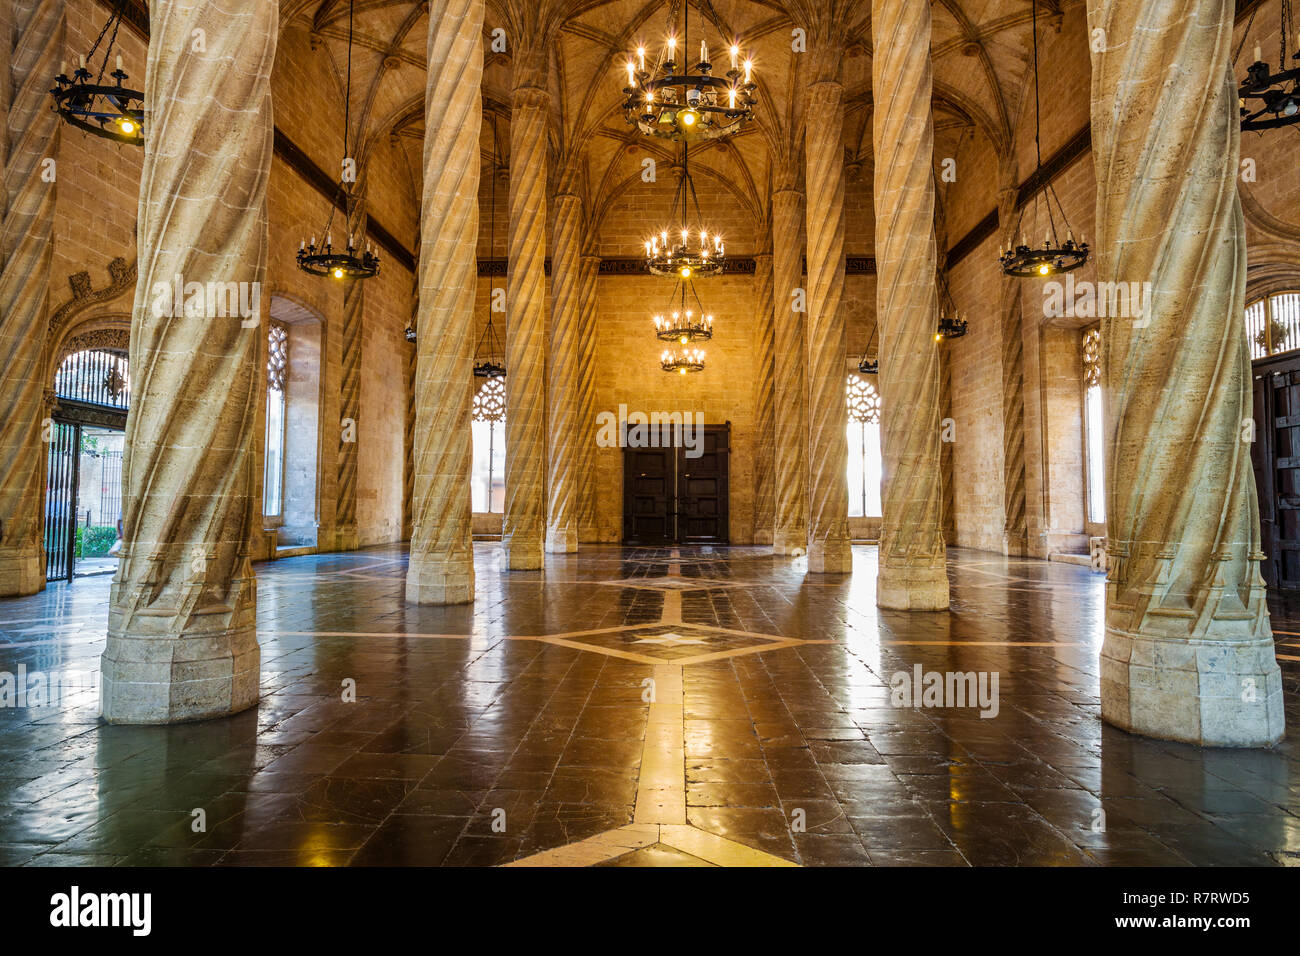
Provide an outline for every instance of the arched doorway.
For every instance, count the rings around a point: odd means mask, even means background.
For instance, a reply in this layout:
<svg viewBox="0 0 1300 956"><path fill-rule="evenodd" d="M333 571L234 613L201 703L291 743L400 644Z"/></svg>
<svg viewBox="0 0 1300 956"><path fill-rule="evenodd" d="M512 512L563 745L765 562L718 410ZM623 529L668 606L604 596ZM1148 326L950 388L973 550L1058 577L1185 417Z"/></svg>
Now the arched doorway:
<svg viewBox="0 0 1300 956"><path fill-rule="evenodd" d="M44 527L47 579L71 581L77 576L112 573L116 570L122 530L122 467L125 448L124 433L130 398L130 381L127 352L122 348L86 348L68 354L58 365L53 380L54 405L50 416L43 424L43 436L48 447Z"/></svg>

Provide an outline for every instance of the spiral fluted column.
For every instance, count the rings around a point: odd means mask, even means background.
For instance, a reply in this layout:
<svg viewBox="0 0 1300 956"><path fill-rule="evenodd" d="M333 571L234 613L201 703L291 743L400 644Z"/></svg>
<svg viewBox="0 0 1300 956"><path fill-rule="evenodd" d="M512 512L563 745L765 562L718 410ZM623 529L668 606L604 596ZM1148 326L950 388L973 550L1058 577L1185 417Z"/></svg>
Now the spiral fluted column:
<svg viewBox="0 0 1300 956"><path fill-rule="evenodd" d="M944 610L950 605L942 525L942 486L940 470L939 355L934 338L937 321L936 253L934 215L931 18L930 4L873 0L873 67L877 298L877 312L880 331L883 519L880 544L877 603L882 608L910 610Z"/></svg>
<svg viewBox="0 0 1300 956"><path fill-rule="evenodd" d="M1024 386L1024 354L1021 303L1021 279L1010 277L1002 279L999 313L1000 323L1003 419L1004 485L1004 554L1024 556L1028 553ZM1004 249L1015 245L1017 191L1013 179L999 192L998 211L998 227Z"/></svg>
<svg viewBox="0 0 1300 956"><path fill-rule="evenodd" d="M540 569L543 565L543 531L545 500L545 409L544 399L546 307L544 266L546 249L547 121L549 98L546 87L546 51L517 48L514 61L515 77L510 124L511 141L509 207L510 212L506 352L506 498L502 540L509 570Z"/></svg>
<svg viewBox="0 0 1300 956"><path fill-rule="evenodd" d="M808 538L807 409L806 379L805 312L798 310L802 296L795 296L796 290L802 291L802 269L800 240L801 195L791 187L776 191L772 197L773 259L775 425L775 511L774 552L786 555L806 552Z"/></svg>
<svg viewBox="0 0 1300 956"><path fill-rule="evenodd" d="M555 196L554 237L552 264L552 301L550 323L550 349L547 363L549 374L549 433L550 445L546 550L551 553L575 552L578 545L578 514L583 442L591 442L592 435L584 433L585 420L581 404L583 297L580 250L583 221L581 198L573 194L563 193Z"/></svg>
<svg viewBox="0 0 1300 956"><path fill-rule="evenodd" d="M56 157L61 120L49 107L50 78L57 73L65 36L65 4L54 0L25 0L7 3L0 20L0 43L6 75L0 83L0 117L7 115L7 136L0 140L4 176L0 226L0 410L0 543L0 598L31 594L45 587L45 571L40 537L41 493L45 457L41 441L43 406L42 355L45 343L56 185L46 174L44 159Z"/></svg>
<svg viewBox="0 0 1300 956"><path fill-rule="evenodd" d="M767 253L755 257L755 285L756 317L754 402L755 408L754 471L754 521L753 542L759 545L773 544L775 515L774 491L775 487L774 351L774 285L772 255Z"/></svg>
<svg viewBox="0 0 1300 956"><path fill-rule="evenodd" d="M1151 299L1142 321L1111 317L1102 323L1103 371L1109 419L1107 485L1110 565L1101 676L1102 715L1107 722L1137 733L1203 745L1264 746L1280 740L1284 731L1282 692L1260 570L1259 512L1251 462L1252 378L1244 323L1247 236L1236 181L1240 151L1238 104L1231 69L1234 4L1229 0L1088 0L1089 27L1104 32L1105 50L1093 53L1092 129L1097 168L1098 280L1151 283ZM1169 63L1180 64L1177 83L1167 81Z"/></svg>
<svg viewBox="0 0 1300 956"><path fill-rule="evenodd" d="M230 317L177 317L157 303L156 291L174 282L262 283L267 263L267 192L273 141L270 81L278 31L278 3L274 0L155 0L150 5L150 39L143 97L149 108L138 218L139 273L131 333L132 406L127 418L123 492L124 546L111 591L107 643L101 660L103 717L114 723L161 723L231 714L257 702L260 654L256 634L256 584L248 558L253 519L254 426L261 396L258 362L265 325ZM206 34L206 51L195 51L190 42L199 29Z"/></svg>
<svg viewBox="0 0 1300 956"><path fill-rule="evenodd" d="M833 51L819 53L819 74L809 88L806 109L805 158L807 261L807 314L809 459L810 467L808 569L814 573L842 573L852 571L852 557L848 532L846 357L847 331L841 304L844 286L844 247L843 86L838 80L838 58Z"/></svg>
<svg viewBox="0 0 1300 956"><path fill-rule="evenodd" d="M580 540L596 540L596 528L596 415L595 358L597 335L597 283L601 259L598 255L584 254L581 259L580 272L581 294L581 328L580 393L579 404L583 421L582 432L583 439L579 446L580 457L579 508Z"/></svg>
<svg viewBox="0 0 1300 956"><path fill-rule="evenodd" d="M474 599L471 493L473 365L479 219L482 47L484 0L430 0L419 275L420 288L417 319L416 422L414 433L414 497L410 563L406 580L407 602L439 605L467 603Z"/></svg>
<svg viewBox="0 0 1300 956"><path fill-rule="evenodd" d="M358 434L359 430L362 355L363 345L362 324L366 280L345 279L341 342L342 368L338 434L337 489L334 548L339 551L354 550L359 547L357 515ZM358 196L351 196L349 203L347 226L348 237L353 237L359 247L364 248L367 220L365 200Z"/></svg>

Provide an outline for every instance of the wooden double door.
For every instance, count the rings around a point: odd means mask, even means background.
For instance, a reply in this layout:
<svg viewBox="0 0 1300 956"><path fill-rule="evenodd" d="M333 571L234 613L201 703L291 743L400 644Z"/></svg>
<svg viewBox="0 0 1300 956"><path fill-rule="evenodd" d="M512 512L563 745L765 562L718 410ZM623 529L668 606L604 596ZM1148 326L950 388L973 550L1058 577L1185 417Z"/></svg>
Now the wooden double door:
<svg viewBox="0 0 1300 956"><path fill-rule="evenodd" d="M645 545L700 543L727 543L729 539L729 428L728 424L706 425L698 457L688 457L686 447L624 448L623 463L624 512L623 541L628 544Z"/></svg>

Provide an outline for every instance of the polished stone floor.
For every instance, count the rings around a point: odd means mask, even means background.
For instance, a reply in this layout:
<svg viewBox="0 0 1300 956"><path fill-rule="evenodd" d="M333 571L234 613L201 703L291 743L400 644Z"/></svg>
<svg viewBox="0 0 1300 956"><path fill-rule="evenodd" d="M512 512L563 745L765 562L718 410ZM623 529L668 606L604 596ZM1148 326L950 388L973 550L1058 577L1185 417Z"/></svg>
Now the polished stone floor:
<svg viewBox="0 0 1300 956"><path fill-rule="evenodd" d="M874 605L875 549L856 547L854 576L804 577L802 562L773 557L766 548L587 549L575 556L548 556L548 571L501 573L498 544L477 545L479 599L471 608L419 608L402 603L405 554L398 547L286 559L258 567L263 699L255 710L223 720L159 728L116 727L99 724L95 677L107 616L108 578L90 578L0 605L0 673L60 677L59 699L0 709L0 865L496 865L1251 865L1300 865L1300 606L1273 605L1292 738L1270 751L1212 751L1136 738L1101 724L1097 694L1104 580L1083 568L956 550L949 553L954 609L945 615L878 612ZM996 706L894 706L890 684L902 673L910 687L916 664L925 673L973 672L997 679Z"/></svg>

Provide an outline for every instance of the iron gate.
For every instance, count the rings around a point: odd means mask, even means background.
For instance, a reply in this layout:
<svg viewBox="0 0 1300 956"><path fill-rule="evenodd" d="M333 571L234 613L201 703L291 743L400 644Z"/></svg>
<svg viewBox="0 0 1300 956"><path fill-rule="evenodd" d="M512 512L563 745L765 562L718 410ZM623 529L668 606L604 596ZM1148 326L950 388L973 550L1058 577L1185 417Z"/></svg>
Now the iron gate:
<svg viewBox="0 0 1300 956"><path fill-rule="evenodd" d="M46 550L48 580L72 580L75 567L76 512L81 436L81 425L55 420L48 455L44 545Z"/></svg>

